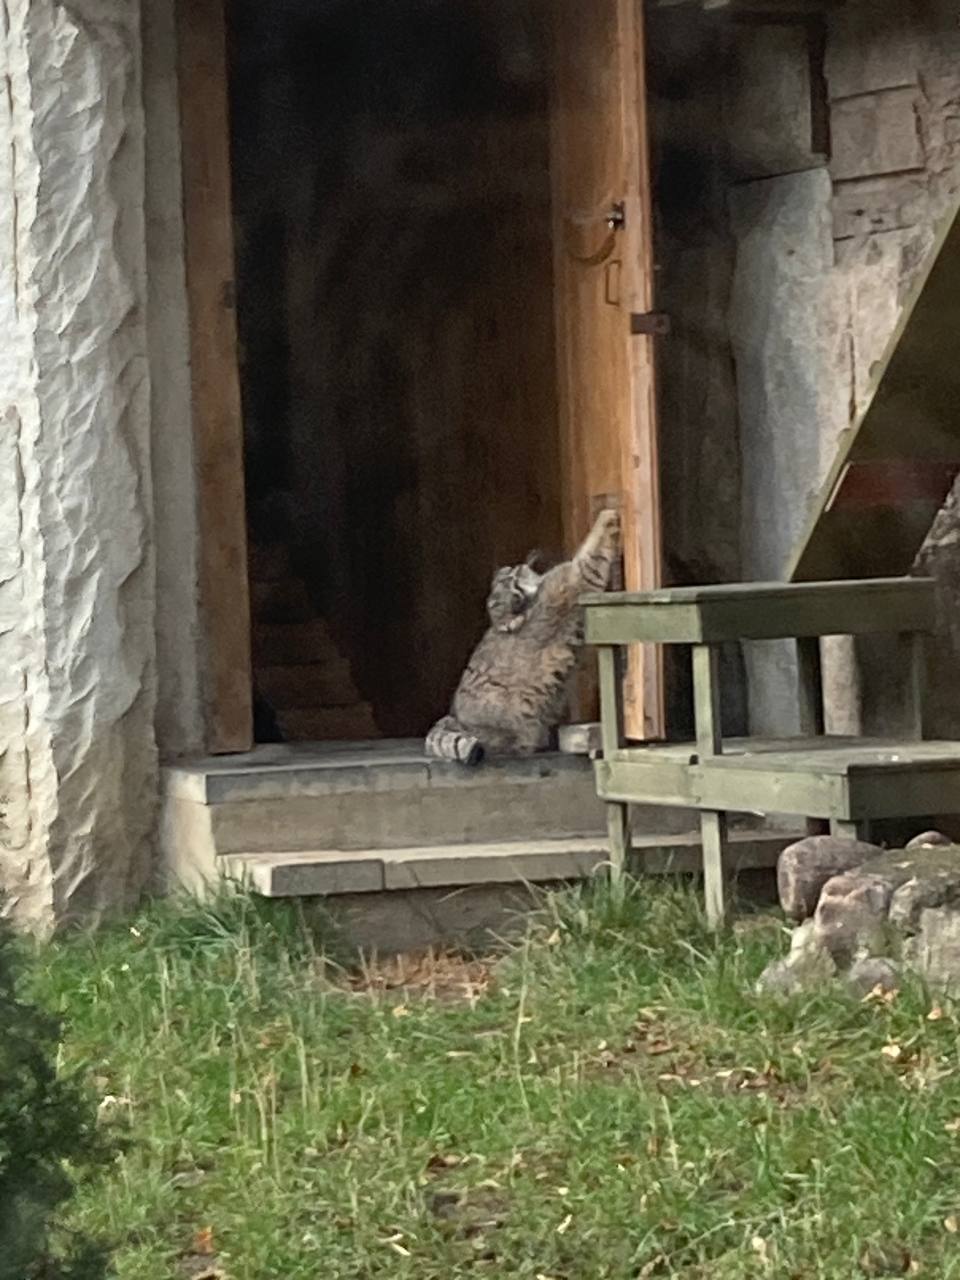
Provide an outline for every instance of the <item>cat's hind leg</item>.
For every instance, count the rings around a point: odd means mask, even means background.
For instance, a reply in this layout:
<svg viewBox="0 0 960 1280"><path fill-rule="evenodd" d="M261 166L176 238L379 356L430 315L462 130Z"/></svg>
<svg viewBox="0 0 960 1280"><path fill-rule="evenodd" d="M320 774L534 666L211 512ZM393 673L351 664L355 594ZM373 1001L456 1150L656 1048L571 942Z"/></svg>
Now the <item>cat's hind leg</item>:
<svg viewBox="0 0 960 1280"><path fill-rule="evenodd" d="M474 766L480 763L484 755L484 746L477 737L465 731L453 716L447 715L438 720L429 731L425 740L425 748L427 755L439 759L458 763L469 766Z"/></svg>

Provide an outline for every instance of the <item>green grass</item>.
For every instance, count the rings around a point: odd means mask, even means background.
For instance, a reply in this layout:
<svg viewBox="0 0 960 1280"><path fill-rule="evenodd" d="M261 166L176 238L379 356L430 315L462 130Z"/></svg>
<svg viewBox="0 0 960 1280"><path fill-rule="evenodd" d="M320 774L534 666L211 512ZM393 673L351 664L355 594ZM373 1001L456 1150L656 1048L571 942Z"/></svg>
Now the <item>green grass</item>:
<svg viewBox="0 0 960 1280"><path fill-rule="evenodd" d="M211 909L166 904L148 909L131 927L74 938L38 951L34 990L67 1020L64 1061L89 1064L104 1119L129 1144L106 1179L83 1188L73 1210L74 1225L112 1241L122 1280L228 1275L233 1280L426 1280L481 1276L595 1280L658 1276L722 1280L912 1274L960 1279L960 1055L952 1006L930 1019L931 998L917 986L888 1003L828 991L787 1001L754 996L753 981L785 939L777 920L756 918L718 943L707 934L693 896L679 889L641 887L620 903L599 889L555 898L524 944L494 962L486 990L481 965L464 969L465 990L457 993L457 966L437 966L435 996L422 968L412 991L365 983L322 962L295 910L268 910L241 896Z"/></svg>

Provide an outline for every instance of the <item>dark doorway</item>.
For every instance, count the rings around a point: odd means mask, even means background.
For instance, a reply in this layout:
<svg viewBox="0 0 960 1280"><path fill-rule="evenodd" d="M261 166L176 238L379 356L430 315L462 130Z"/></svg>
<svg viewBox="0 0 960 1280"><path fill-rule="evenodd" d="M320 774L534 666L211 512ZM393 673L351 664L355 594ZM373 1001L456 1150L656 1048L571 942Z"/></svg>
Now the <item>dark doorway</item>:
<svg viewBox="0 0 960 1280"><path fill-rule="evenodd" d="M256 682L277 723L262 719L260 737L319 739L419 735L445 707L466 655L483 625L483 602L492 569L538 547L561 548L560 451L557 421L545 36L535 0L236 0L229 8L233 177Z"/></svg>

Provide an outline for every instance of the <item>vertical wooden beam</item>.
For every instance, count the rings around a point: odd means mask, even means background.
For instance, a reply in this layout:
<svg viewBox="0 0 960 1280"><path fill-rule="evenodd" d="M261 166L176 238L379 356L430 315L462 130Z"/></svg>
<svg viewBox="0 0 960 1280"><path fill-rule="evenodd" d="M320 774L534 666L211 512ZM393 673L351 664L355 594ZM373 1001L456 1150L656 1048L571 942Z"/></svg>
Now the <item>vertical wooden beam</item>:
<svg viewBox="0 0 960 1280"><path fill-rule="evenodd" d="M722 733L718 671L718 653L715 645L696 644L692 648L695 726L698 752L702 757L722 754Z"/></svg>
<svg viewBox="0 0 960 1280"><path fill-rule="evenodd" d="M926 642L925 635L920 632L901 634L898 638L898 645L904 657L903 667L905 684L903 705L904 733L912 740L921 741L923 737L923 706L924 698Z"/></svg>
<svg viewBox="0 0 960 1280"><path fill-rule="evenodd" d="M653 254L648 144L643 7L635 0L550 0L553 32L551 151L558 376L566 536L572 547L586 534L591 509L615 497L623 522L625 588L646 591L661 585L661 543L653 335L634 331L632 316L652 310ZM630 646L625 672L625 729L631 739L663 737L662 654L653 646ZM591 680L581 691L580 717L591 718L596 691Z"/></svg>
<svg viewBox="0 0 960 1280"><path fill-rule="evenodd" d="M635 0L618 0L622 46L620 59L625 183L624 209L626 238L624 248L623 306L628 315L652 313L654 305L654 254L646 64L645 6ZM631 429L621 436L621 465L626 496L625 511L624 573L627 589L643 591L662 584L662 552L655 344L659 339L650 334L630 334L628 355ZM647 645L630 650L625 690L626 736L637 739L661 738L665 732L664 664L662 646Z"/></svg>
<svg viewBox="0 0 960 1280"><path fill-rule="evenodd" d="M207 748L214 753L245 751L253 746L251 642L243 460L243 434L237 358L226 37L223 0L176 0L187 289L190 318L192 400L200 546L200 592L204 647L204 690Z"/></svg>
<svg viewBox="0 0 960 1280"><path fill-rule="evenodd" d="M701 758L720 755L723 749L718 669L718 651L715 645L696 644L692 652L696 739L698 752ZM700 815L702 854L706 916L710 927L719 928L726 918L725 885L725 850L727 831L726 813L703 810Z"/></svg>

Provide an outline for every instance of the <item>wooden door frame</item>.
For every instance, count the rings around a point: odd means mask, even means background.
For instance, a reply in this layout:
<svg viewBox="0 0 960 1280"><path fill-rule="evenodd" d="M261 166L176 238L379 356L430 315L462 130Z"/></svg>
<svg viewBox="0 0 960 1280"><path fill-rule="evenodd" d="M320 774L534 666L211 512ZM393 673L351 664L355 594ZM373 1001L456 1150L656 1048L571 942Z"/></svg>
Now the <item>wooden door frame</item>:
<svg viewBox="0 0 960 1280"><path fill-rule="evenodd" d="M553 194L554 290L557 345L558 415L563 473L563 518L569 547L581 541L600 506L618 502L622 516L624 588L629 591L652 590L662 585L662 560L655 355L659 318L653 316L654 272L647 105L644 10L639 0L606 0L600 20L615 24L615 35L595 68L609 74L614 91L595 114L578 119L579 105L572 113L563 71L570 49L581 47L566 24L582 0L558 0L553 6L551 92L551 161ZM665 735L663 647L650 645L629 648L623 678L625 725L630 740L659 739ZM569 157L588 130L603 131L617 144L616 160L611 158L603 204L573 217L568 206L570 180L575 184L583 169ZM612 409L598 389L603 370L588 384L581 361L585 348L577 331L584 316L595 319L602 333L599 360L605 352L624 381L612 381L620 400ZM582 673L575 714L593 720L598 712L596 671L589 665ZM568 240L585 218L593 239L577 238L577 252L569 251ZM618 213L619 221L606 222L607 213ZM598 199L593 191L583 201Z"/></svg>
<svg viewBox="0 0 960 1280"><path fill-rule="evenodd" d="M175 0L176 11L186 285L189 313L193 441L197 496L203 718L207 751L215 754L248 751L254 746L252 645L244 470L244 437L240 394L235 303L226 15L225 0ZM632 347L635 439L624 444L632 477L629 526L642 532L626 550L627 582L659 583L661 553L653 339L637 336ZM625 271L630 311L650 312L653 275L642 7L635 0L618 0L624 29L634 33L630 48L619 51L623 98L639 105L638 119L625 112L630 166L638 166L640 196L626 213L642 227L641 250ZM658 651L643 662L646 737L663 731L662 658Z"/></svg>
<svg viewBox="0 0 960 1280"><path fill-rule="evenodd" d="M192 428L196 482L203 717L206 749L213 754L249 751L254 746L251 639L243 441L236 326L225 0L176 0L176 12L185 259L192 391Z"/></svg>

